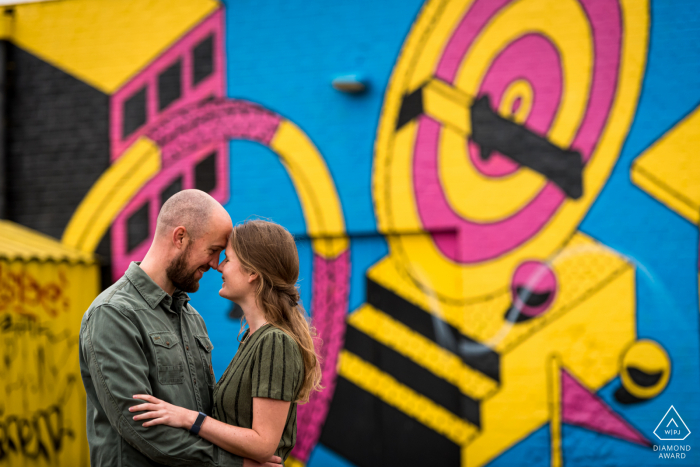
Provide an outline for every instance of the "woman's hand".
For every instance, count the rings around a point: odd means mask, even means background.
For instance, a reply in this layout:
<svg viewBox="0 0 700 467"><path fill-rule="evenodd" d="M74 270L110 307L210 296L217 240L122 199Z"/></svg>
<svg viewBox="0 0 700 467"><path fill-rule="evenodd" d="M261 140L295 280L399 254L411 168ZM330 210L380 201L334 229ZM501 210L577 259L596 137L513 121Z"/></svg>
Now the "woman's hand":
<svg viewBox="0 0 700 467"><path fill-rule="evenodd" d="M190 429L195 422L199 413L185 408L173 405L149 395L140 394L132 396L133 398L143 400L148 402L142 404L130 407L128 411L133 412L147 411L133 417L134 420L150 420L141 425L147 427L164 424L172 427Z"/></svg>

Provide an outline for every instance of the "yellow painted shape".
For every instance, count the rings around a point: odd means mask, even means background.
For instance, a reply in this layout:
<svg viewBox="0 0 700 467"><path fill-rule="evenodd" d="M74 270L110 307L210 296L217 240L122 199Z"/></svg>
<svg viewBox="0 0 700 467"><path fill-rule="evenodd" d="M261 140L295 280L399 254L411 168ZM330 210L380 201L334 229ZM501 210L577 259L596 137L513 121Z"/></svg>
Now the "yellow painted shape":
<svg viewBox="0 0 700 467"><path fill-rule="evenodd" d="M160 148L152 141L143 135L123 153L101 176L89 191L72 216L63 234L62 243L85 252L93 252L109 227L119 213L140 189L154 176L158 173L161 167L161 155Z"/></svg>
<svg viewBox="0 0 700 467"><path fill-rule="evenodd" d="M9 261L46 261L76 263L92 264L96 261L93 255L66 246L53 238L7 220L0 220L0 258Z"/></svg>
<svg viewBox="0 0 700 467"><path fill-rule="evenodd" d="M440 133L438 152L438 168L442 187L450 207L463 218L478 223L494 223L510 217L528 205L548 182L544 176L524 166L506 176L496 178L483 175L471 162L466 141L462 136L448 128L443 128Z"/></svg>
<svg viewBox="0 0 700 467"><path fill-rule="evenodd" d="M453 414L448 410L397 381L392 377L355 355L343 349L339 354L338 371L339 375L366 391L413 418L457 444L462 445L476 432L476 427Z"/></svg>
<svg viewBox="0 0 700 467"><path fill-rule="evenodd" d="M664 204L693 223L700 223L700 157L698 157L698 147L700 147L700 108L696 108L692 113L670 130L641 155L633 164L631 171L631 176L634 183Z"/></svg>
<svg viewBox="0 0 700 467"><path fill-rule="evenodd" d="M513 121L520 124L524 124L531 111L534 100L534 91L530 83L523 79L519 79L512 82L505 90L499 107L499 115L506 117L511 117ZM515 102L519 100L519 107L514 111Z"/></svg>
<svg viewBox="0 0 700 467"><path fill-rule="evenodd" d="M300 199L306 222L307 231L312 238L312 245L315 252L328 259L335 258L349 247L340 200L331 175L322 156L307 135L289 120L282 120L270 144L270 148L280 157L291 178Z"/></svg>
<svg viewBox="0 0 700 467"><path fill-rule="evenodd" d="M549 310L539 317L522 323L514 324L505 319L505 313L511 304L512 299L509 289L509 281L502 285L502 289L492 295L476 300L444 300L436 295L432 288L420 289L405 271L405 267L389 256L370 268L367 273L369 278L431 314L444 320L472 339L485 344L499 352L508 351L530 335L547 326L591 295L595 293L629 268L630 264L617 253L578 231L560 252L547 259L558 280L558 289L554 300ZM442 280L455 284L455 278L445 274ZM403 244L415 245L409 237ZM515 271L515 266L507 275L511 278ZM420 235L406 235L419 239Z"/></svg>
<svg viewBox="0 0 700 467"><path fill-rule="evenodd" d="M284 463L284 467L305 467L306 464L298 459L290 455Z"/></svg>
<svg viewBox="0 0 700 467"><path fill-rule="evenodd" d="M550 423L551 467L563 467L562 442L562 411L561 364L560 359L556 354L549 357L548 387L549 393Z"/></svg>
<svg viewBox="0 0 700 467"><path fill-rule="evenodd" d="M579 200L566 200L539 233L518 247L494 259L475 264L460 265L442 255L429 236L397 235L401 233L415 233L422 230L413 192L412 162L416 129L413 121L396 131L395 124L404 94L420 87L431 77L442 49L452 32L456 16L444 19L445 14L460 15L471 5L471 1L454 1L449 3L433 0L426 4L407 38L387 89L377 136L373 180L373 193L379 230L388 235L390 254L404 269L403 273L422 290L433 290L435 298L446 303L479 301L504 291L515 267L524 260L545 260L564 246L596 198L618 156L636 108L647 52L649 20L648 2L628 0L621 1L623 23L625 27L617 89L606 126L597 143L593 158L586 166L583 174L584 194ZM575 7L544 0L540 2L526 1L538 14L523 12L534 21L556 23L560 10ZM563 143L568 130L576 119L580 96L570 96L567 107L573 110L556 118L562 130L555 135L555 142ZM549 5L553 9L546 15L541 15L541 5ZM520 27L518 18L511 17L515 27ZM470 70L463 65L465 78ZM505 25L501 34L509 34ZM500 195L506 197L513 194L506 192ZM469 94L463 84L461 90ZM578 39L588 41L589 36Z"/></svg>
<svg viewBox="0 0 700 467"><path fill-rule="evenodd" d="M463 363L460 357L438 345L377 309L368 304L364 304L348 317L348 324L409 359L441 378L458 387L462 393L476 400L480 400L497 389L497 384L491 379Z"/></svg>
<svg viewBox="0 0 700 467"><path fill-rule="evenodd" d="M471 133L471 117L470 110L473 99L468 95L446 83L438 79L431 79L422 89L422 95L423 109L424 113L442 124L451 128L463 137L468 137Z"/></svg>
<svg viewBox="0 0 700 467"><path fill-rule="evenodd" d="M3 14L0 18L0 40L10 40L12 31L13 21L12 16L7 14Z"/></svg>
<svg viewBox="0 0 700 467"><path fill-rule="evenodd" d="M62 0L62 1L16 5L14 18L8 35L15 44L107 94L111 94L196 25L221 6L216 0Z"/></svg>
<svg viewBox="0 0 700 467"><path fill-rule="evenodd" d="M89 467L89 452L85 429L86 409L86 397L81 381L79 362L78 337L82 315L99 292L99 267L95 264L56 262L51 260L11 261L0 259L0 320L3 324L3 343L0 347L0 379L2 386L0 393L0 424L8 428L3 434L4 447L9 441L18 447L22 446L17 428L22 427L24 439L30 440L27 450L36 452L39 442L44 446L46 458L42 456L33 459L11 449L5 449L4 465L17 467L66 466ZM61 437L59 446L52 441L52 436Z"/></svg>
<svg viewBox="0 0 700 467"><path fill-rule="evenodd" d="M592 391L596 391L618 375L620 356L636 337L635 314L635 282L634 269L630 266L601 289L590 295L571 310L501 355L501 386L499 391L481 404L482 429L463 451L463 467L481 467L550 421L551 417L548 376L550 372L551 354L556 353L561 356L562 365Z"/></svg>
<svg viewBox="0 0 700 467"><path fill-rule="evenodd" d="M648 399L657 395L666 387L670 378L671 366L671 362L669 357L665 350L656 342L648 339L641 339L630 346L624 354L620 371L622 384L629 393L636 397L644 399ZM661 373L661 377L656 383L651 386L642 386L634 382L629 373L629 367L633 367L648 374Z"/></svg>

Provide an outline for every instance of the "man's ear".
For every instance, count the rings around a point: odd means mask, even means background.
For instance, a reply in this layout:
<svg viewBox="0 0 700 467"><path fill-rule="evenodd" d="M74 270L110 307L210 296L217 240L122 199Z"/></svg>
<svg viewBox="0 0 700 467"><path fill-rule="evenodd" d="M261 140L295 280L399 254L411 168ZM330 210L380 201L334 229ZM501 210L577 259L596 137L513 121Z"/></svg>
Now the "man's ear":
<svg viewBox="0 0 700 467"><path fill-rule="evenodd" d="M187 232L184 226L179 226L172 231L172 240L175 247L179 249L183 249L187 244L187 236L188 238Z"/></svg>

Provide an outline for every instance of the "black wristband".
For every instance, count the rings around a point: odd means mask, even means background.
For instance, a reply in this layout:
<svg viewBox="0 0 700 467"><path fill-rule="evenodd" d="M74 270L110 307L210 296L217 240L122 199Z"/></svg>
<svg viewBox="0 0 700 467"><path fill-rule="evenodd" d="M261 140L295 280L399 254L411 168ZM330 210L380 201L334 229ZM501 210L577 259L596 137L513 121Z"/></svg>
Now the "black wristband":
<svg viewBox="0 0 700 467"><path fill-rule="evenodd" d="M197 418L192 426L189 430L191 433L196 435L199 433L202 424L207 415L201 412L200 411L197 417Z"/></svg>

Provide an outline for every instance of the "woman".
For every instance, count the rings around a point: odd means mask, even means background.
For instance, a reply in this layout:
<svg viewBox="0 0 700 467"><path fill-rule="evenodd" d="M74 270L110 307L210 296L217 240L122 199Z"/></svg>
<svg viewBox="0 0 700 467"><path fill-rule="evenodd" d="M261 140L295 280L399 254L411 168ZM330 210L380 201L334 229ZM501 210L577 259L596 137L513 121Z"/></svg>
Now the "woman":
<svg viewBox="0 0 700 467"><path fill-rule="evenodd" d="M244 334L238 351L214 390L214 407L212 417L164 402L149 395L137 395L133 397L149 402L130 408L132 412L147 411L135 416L134 420L147 420L142 426L166 425L188 429L231 453L263 463L274 454L286 460L296 441L296 405L308 401L311 391L320 389L321 370L312 338L313 333L304 317L296 287L299 271L298 253L292 235L280 225L260 220L253 220L235 226L225 251L226 257L219 266L223 281L220 295L238 304L242 309L249 328Z"/></svg>

